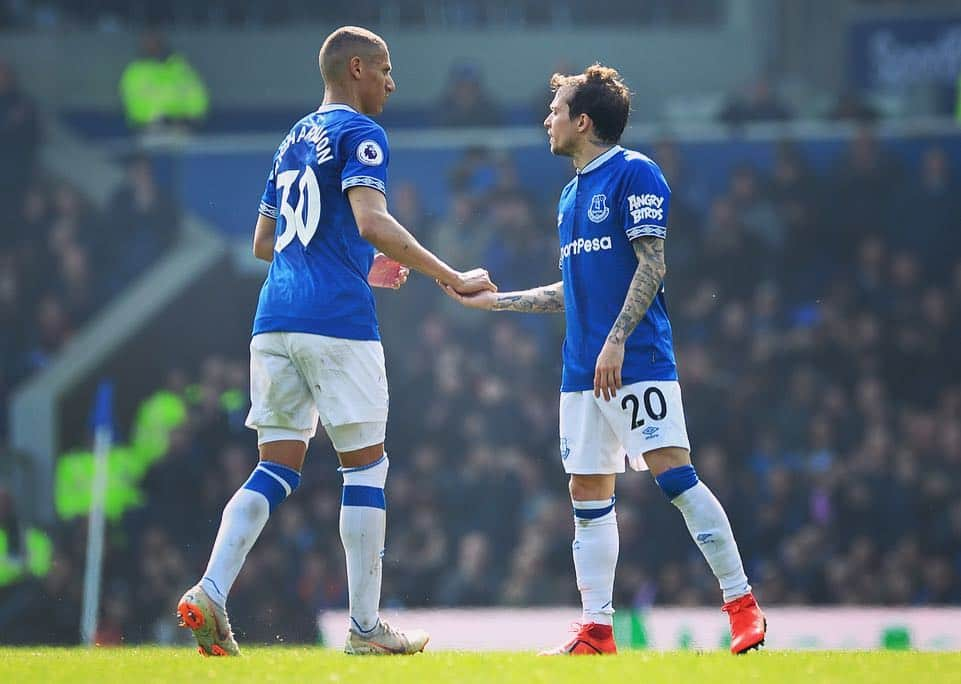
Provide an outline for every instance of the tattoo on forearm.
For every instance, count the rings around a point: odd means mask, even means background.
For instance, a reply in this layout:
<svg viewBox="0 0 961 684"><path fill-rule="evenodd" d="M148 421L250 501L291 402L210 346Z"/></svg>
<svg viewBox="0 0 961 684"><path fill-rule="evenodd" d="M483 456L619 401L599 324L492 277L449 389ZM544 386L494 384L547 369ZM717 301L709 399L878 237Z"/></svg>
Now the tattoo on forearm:
<svg viewBox="0 0 961 684"><path fill-rule="evenodd" d="M606 340L615 344L623 344L633 331L645 314L662 283L666 270L664 259L664 239L652 237L636 238L632 243L638 259L638 265L629 288L623 307Z"/></svg>
<svg viewBox="0 0 961 684"><path fill-rule="evenodd" d="M498 294L493 310L498 311L510 311L540 313L548 313L564 311L564 296L562 282L524 291Z"/></svg>

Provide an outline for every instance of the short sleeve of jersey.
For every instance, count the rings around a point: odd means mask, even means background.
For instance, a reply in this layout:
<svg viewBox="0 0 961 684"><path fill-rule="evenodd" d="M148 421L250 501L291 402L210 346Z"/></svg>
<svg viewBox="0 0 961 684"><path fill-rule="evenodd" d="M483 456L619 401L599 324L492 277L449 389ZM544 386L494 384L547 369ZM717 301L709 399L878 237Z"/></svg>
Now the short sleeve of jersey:
<svg viewBox="0 0 961 684"><path fill-rule="evenodd" d="M670 190L659 169L649 160L634 159L628 164L623 189L620 209L622 220L622 225L629 240L647 236L666 238L670 196Z"/></svg>
<svg viewBox="0 0 961 684"><path fill-rule="evenodd" d="M259 213L265 216L276 220L278 216L278 204L276 194L276 154L274 162L271 166L259 207Z"/></svg>
<svg viewBox="0 0 961 684"><path fill-rule="evenodd" d="M345 160L341 176L342 184L342 191L359 186L374 188L387 195L387 170L389 159L389 150L386 135L382 128L368 121L344 132L342 152Z"/></svg>

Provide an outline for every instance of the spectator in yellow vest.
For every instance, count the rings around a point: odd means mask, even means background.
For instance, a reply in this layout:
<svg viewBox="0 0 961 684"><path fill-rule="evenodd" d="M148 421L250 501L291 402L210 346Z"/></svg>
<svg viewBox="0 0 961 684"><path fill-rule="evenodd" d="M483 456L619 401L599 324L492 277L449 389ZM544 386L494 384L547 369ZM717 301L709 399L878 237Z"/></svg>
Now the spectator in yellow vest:
<svg viewBox="0 0 961 684"><path fill-rule="evenodd" d="M160 34L151 32L144 35L141 43L142 55L127 65L121 77L119 88L127 120L131 128L138 130L166 126L193 128L200 124L207 113L209 104L206 86L200 76L187 61L185 57L169 50Z"/></svg>
<svg viewBox="0 0 961 684"><path fill-rule="evenodd" d="M0 483L0 588L20 581L29 576L43 577L49 572L52 552L52 543L45 533L37 528L22 526L17 516L12 492Z"/></svg>

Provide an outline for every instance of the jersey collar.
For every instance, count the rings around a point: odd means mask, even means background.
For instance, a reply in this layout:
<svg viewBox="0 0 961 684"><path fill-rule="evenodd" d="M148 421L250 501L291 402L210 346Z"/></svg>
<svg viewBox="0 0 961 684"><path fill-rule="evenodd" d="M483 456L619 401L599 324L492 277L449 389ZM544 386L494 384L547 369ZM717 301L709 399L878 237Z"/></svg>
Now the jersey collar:
<svg viewBox="0 0 961 684"><path fill-rule="evenodd" d="M595 158L577 172L578 175L582 175L590 172L598 168L618 153L624 150L620 145L614 145L613 147Z"/></svg>
<svg viewBox="0 0 961 684"><path fill-rule="evenodd" d="M332 104L323 105L318 108L317 113L324 113L334 111L347 111L355 113L359 113L350 106L346 104L338 103L330 103Z"/></svg>

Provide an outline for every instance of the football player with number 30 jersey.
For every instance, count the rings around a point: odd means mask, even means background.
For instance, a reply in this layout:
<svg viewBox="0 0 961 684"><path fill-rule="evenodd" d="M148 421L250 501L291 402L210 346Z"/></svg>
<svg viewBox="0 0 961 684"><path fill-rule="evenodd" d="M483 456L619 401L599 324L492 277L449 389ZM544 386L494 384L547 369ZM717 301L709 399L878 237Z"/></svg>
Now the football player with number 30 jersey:
<svg viewBox="0 0 961 684"><path fill-rule="evenodd" d="M322 106L296 123L281 143L271 165L254 232L253 255L271 264L257 306L251 345L251 407L246 424L257 431L260 459L249 479L227 503L207 568L200 582L185 593L177 607L182 624L192 630L203 655L233 655L240 653L225 612L226 599L247 555L272 512L299 486L307 445L320 419L338 455L343 481L340 534L346 555L350 620L345 648L349 654L408 654L422 651L429 638L424 630L400 631L378 618L386 515L385 485L389 462L384 447L388 409L387 381L371 286L400 288L413 268L463 294L496 289L483 269L458 273L427 250L386 211L389 148L384 130L368 116L378 114L395 88L387 45L378 35L359 27L342 27L327 37L319 53L319 63L326 89Z"/></svg>
<svg viewBox="0 0 961 684"><path fill-rule="evenodd" d="M555 94L545 123L552 153L572 157L577 172L561 193L557 221L560 244L561 282L521 292L461 294L444 285L448 294L467 306L498 311L565 312L566 320L560 405L560 455L570 481L575 526L573 557L584 617L575 637L545 654L600 654L617 652L612 632L614 575L619 546L614 494L616 474L625 472L627 462L636 470L650 470L660 488L681 513L694 540L718 580L731 627L731 652L744 653L763 644L767 624L751 590L725 510L701 480L692 465L665 297L664 243L667 238L670 190L658 166L646 156L618 145L628 118L631 95L616 70L595 64L576 76L554 75L550 83Z"/></svg>
<svg viewBox="0 0 961 684"><path fill-rule="evenodd" d="M261 215L280 221L284 228L276 237L269 273L262 289L254 322L254 336L267 332L303 332L347 339L379 340L373 294L367 279L376 254L373 245L361 236L346 193L352 187L371 188L386 194L389 151L385 132L376 122L344 103L327 103L295 124L275 154L259 209Z"/></svg>

